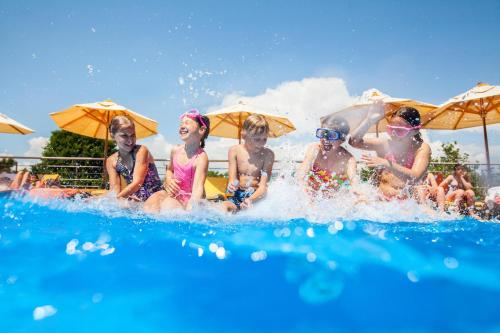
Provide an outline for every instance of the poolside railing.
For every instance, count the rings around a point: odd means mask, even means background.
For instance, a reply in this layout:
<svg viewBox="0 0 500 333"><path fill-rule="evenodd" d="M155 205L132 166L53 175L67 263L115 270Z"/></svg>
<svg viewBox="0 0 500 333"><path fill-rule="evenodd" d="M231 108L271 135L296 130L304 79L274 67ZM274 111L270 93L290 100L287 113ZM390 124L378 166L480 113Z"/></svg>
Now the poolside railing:
<svg viewBox="0 0 500 333"><path fill-rule="evenodd" d="M63 187L82 188L102 188L103 158L75 157L49 157L27 156L0 156L0 161L7 159L12 159L15 163L9 170L16 172L25 169L32 171L45 174L56 173L61 175L61 184ZM468 168L478 191L482 193L487 186L496 186L500 185L500 163L491 163L489 173L487 164L483 163L464 163ZM454 163L431 163L428 171L435 172L440 172L445 175L452 174ZM225 174L227 171L228 160L215 160L210 160L209 171L218 174ZM274 173L279 175L280 171L292 169L297 164L301 162L300 160L293 160L289 161L279 160L275 162ZM168 159L154 159L161 178L165 176ZM359 169L364 167L363 163L359 163Z"/></svg>

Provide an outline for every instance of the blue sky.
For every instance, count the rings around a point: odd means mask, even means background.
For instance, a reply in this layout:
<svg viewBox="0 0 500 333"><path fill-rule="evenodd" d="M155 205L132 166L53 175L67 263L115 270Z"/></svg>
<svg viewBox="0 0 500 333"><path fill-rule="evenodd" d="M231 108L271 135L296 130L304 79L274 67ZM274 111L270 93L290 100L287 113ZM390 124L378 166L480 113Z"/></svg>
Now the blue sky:
<svg viewBox="0 0 500 333"><path fill-rule="evenodd" d="M203 111L222 103L225 96L232 94L251 97L261 95L285 82L300 82L307 78L342 78L349 95L356 96L370 88L376 88L392 96L413 98L433 103L439 103L474 86L479 81L500 84L500 48L499 1L345 1L90 1L0 1L0 40L2 47L0 54L0 111L37 131L29 136L1 135L0 153L23 155L30 149L29 140L48 136L56 127L47 113L61 110L73 104L97 101L108 98L159 121L165 143L177 142L177 116L187 108L197 107ZM475 155L482 151L482 134L478 131L432 132L428 135L432 141L460 140ZM493 161L500 162L500 131L496 128L490 131Z"/></svg>

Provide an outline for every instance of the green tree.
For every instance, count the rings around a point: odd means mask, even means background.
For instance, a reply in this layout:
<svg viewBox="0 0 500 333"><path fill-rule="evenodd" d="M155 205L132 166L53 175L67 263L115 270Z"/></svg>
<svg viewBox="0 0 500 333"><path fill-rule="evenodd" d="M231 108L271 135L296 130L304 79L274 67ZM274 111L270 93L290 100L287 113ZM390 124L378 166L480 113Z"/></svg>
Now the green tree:
<svg viewBox="0 0 500 333"><path fill-rule="evenodd" d="M0 172L5 172L9 173L12 172L11 168L15 165L15 161L11 158L4 158L0 160Z"/></svg>
<svg viewBox="0 0 500 333"><path fill-rule="evenodd" d="M42 159L41 163L36 164L32 168L32 172L39 174L56 173L60 175L63 180L61 185L70 186L97 186L101 185L102 177L102 161L86 161L55 159ZM83 157L102 158L104 151L104 140L101 140L75 134L67 131L58 130L52 132L48 143L42 153L42 157ZM109 151L108 155L117 150L114 142L109 142L108 147ZM76 179L82 179L82 181L76 181Z"/></svg>

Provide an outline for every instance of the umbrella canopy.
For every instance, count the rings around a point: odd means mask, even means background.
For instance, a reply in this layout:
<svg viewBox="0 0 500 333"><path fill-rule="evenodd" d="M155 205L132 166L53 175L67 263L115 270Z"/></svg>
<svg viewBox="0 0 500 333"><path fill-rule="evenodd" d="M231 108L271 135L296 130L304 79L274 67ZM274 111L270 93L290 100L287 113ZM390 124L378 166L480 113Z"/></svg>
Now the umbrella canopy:
<svg viewBox="0 0 500 333"><path fill-rule="evenodd" d="M3 114L0 114L0 133L13 134L23 134L23 135L32 133L35 131L23 125Z"/></svg>
<svg viewBox="0 0 500 333"><path fill-rule="evenodd" d="M101 139L111 139L108 128L113 117L120 115L129 117L135 124L136 134L137 138L143 138L157 134L157 122L115 103L110 100L105 101L85 104L77 104L63 111L52 113L49 115L61 129L89 137Z"/></svg>
<svg viewBox="0 0 500 333"><path fill-rule="evenodd" d="M448 100L430 114L428 118L423 122L423 126L428 129L454 130L459 129L482 126L483 130L487 163L490 164L490 160L486 125L500 123L500 86L494 86L480 82L476 86L469 90Z"/></svg>
<svg viewBox="0 0 500 333"><path fill-rule="evenodd" d="M384 103L385 111L385 118L383 119L377 124L371 127L368 132L375 133L386 130L387 120L402 106L412 107L418 110L421 116L421 120L423 121L427 119L430 112L436 109L438 106L414 100L401 98L395 98L383 93L376 89L371 89L364 92L357 102L341 110L321 118L322 119L331 116L340 116L346 119L351 128L356 128L366 116L368 111L368 108L375 103L381 101Z"/></svg>
<svg viewBox="0 0 500 333"><path fill-rule="evenodd" d="M220 137L239 139L241 142L241 134L243 123L250 115L255 114L261 115L265 117L269 125L269 137L275 138L286 134L295 130L296 128L288 118L260 111L254 108L241 101L238 104L205 114L210 120L210 135Z"/></svg>

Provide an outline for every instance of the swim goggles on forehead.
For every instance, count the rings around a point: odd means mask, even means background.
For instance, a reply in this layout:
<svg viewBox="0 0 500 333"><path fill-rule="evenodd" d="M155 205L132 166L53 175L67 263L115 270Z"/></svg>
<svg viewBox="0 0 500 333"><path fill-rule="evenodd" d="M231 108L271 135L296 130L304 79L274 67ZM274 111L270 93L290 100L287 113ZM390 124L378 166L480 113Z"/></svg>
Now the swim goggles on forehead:
<svg viewBox="0 0 500 333"><path fill-rule="evenodd" d="M395 126L391 125L386 125L387 131L389 135L393 136L402 137L400 138L407 136L410 131L420 129L421 127L421 125L416 126L412 127Z"/></svg>
<svg viewBox="0 0 500 333"><path fill-rule="evenodd" d="M187 117L194 120L195 119L199 120L199 122L203 125L201 126L207 127L207 126L203 118L203 117L197 109L192 109L188 111L182 114L182 115L178 118L182 120L182 118Z"/></svg>
<svg viewBox="0 0 500 333"><path fill-rule="evenodd" d="M325 139L329 141L335 141L343 139L344 135L340 132L336 130L332 130L323 128L318 128L316 131L316 137L320 139Z"/></svg>

